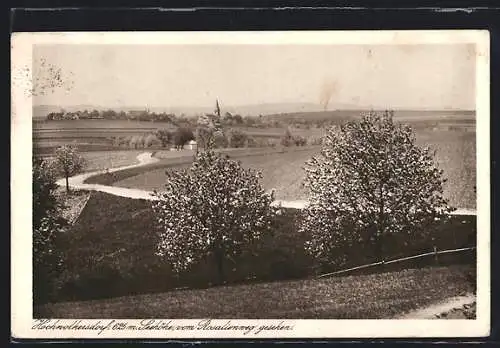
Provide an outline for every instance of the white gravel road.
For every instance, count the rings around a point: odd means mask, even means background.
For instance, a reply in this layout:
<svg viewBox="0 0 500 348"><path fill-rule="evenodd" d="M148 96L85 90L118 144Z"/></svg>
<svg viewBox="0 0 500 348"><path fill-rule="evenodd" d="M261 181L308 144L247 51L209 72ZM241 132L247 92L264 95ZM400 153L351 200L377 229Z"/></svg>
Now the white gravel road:
<svg viewBox="0 0 500 348"><path fill-rule="evenodd" d="M466 294L468 295L453 297L448 299L440 303L434 304L430 306L417 310L405 314L397 317L394 319L436 319L437 315L448 312L454 309L462 307L464 305L473 303L477 298L472 294Z"/></svg>
<svg viewBox="0 0 500 348"><path fill-rule="evenodd" d="M90 177L108 172L111 173L127 169L138 167L157 162L160 160L152 156L151 152L146 152L136 156L139 163L121 167L112 168L105 170L90 172L74 176L68 179L70 187L75 189L99 191L118 196L136 199L154 200L156 198L152 195L152 191L147 191L139 189L134 189L96 184L88 184L83 182ZM302 209L308 205L308 202L304 200L276 200L272 205L288 208ZM452 214L461 215L475 215L477 211L469 209L458 209ZM66 186L64 178L57 181L57 184L61 186Z"/></svg>
<svg viewBox="0 0 500 348"><path fill-rule="evenodd" d="M160 161L151 155L153 154L148 152L147 153L143 153L137 156L137 159L139 163L131 165L113 168L80 174L69 178L69 186L74 189L100 191L118 196L136 199L143 199L152 200L155 198L151 196L152 192L137 189L133 189L95 184L90 184L84 183L85 180L96 175L115 172L127 169L139 167ZM67 181L63 178L55 182L60 186L65 186Z"/></svg>

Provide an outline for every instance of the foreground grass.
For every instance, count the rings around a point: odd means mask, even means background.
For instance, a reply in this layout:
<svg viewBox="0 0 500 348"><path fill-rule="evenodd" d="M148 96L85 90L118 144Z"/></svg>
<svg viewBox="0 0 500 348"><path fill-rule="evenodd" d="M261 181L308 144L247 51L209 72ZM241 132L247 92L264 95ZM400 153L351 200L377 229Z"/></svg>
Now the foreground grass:
<svg viewBox="0 0 500 348"><path fill-rule="evenodd" d="M216 277L217 271L214 262L203 262L196 268L177 276L171 273L169 264L154 254L158 240L154 216L150 202L120 197L93 191L90 198L78 219L69 232L61 236L60 245L64 258L64 270L54 281L54 293L51 301L73 301L105 298L171 290L178 287L205 287ZM227 277L228 282L241 282L256 278L260 280L271 280L301 278L308 274L313 265L303 249L304 236L294 231L294 212L285 212L276 222L276 229L264 237L258 255L246 255L238 258L237 268L231 260L226 261Z"/></svg>
<svg viewBox="0 0 500 348"><path fill-rule="evenodd" d="M200 290L182 290L163 293L132 296L101 300L48 304L34 309L34 317L69 318L233 318L243 318L330 319L365 319L388 318L442 301L448 298L475 291L474 285L470 280L471 266L450 266L444 267L405 270L396 272L333 278L275 282L245 285L218 287Z"/></svg>
<svg viewBox="0 0 500 348"><path fill-rule="evenodd" d="M168 263L155 255L158 238L150 202L115 196L100 192L92 192L90 198L69 233L64 233L59 244L64 256L64 271L54 282L51 302L90 300L168 291L180 287L205 288L217 277L217 269L213 261L208 260L193 269L178 276L172 273ZM306 233L299 233L296 222L298 212L289 208L277 217L272 232L264 236L255 255L245 254L234 261L228 260L225 265L227 282L232 284L305 278L318 272L337 271L338 265L324 268L306 253L303 246L308 237ZM475 246L476 234L474 217L456 216L437 233L434 240L423 240L419 242L413 239L407 239L408 245L401 248L402 241L389 245L385 258L392 259L432 251L434 245L440 250ZM381 257L363 245L352 246L349 250L350 262L341 268L347 268L380 261ZM440 266L457 263L475 263L475 253L461 255L451 255L439 257ZM406 268L419 268L434 264L434 257L401 264L393 264L396 268L385 268L376 271L396 271Z"/></svg>

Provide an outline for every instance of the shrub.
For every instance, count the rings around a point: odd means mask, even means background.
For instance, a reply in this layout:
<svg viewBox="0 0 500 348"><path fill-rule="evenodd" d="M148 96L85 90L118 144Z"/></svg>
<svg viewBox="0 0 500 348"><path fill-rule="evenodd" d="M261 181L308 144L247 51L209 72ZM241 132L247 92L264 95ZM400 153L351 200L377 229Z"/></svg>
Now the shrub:
<svg viewBox="0 0 500 348"><path fill-rule="evenodd" d="M224 133L220 130L216 131L215 131L213 136L214 148L226 148L229 146L229 142L228 139Z"/></svg>
<svg viewBox="0 0 500 348"><path fill-rule="evenodd" d="M130 137L126 136L121 136L116 138L116 141L115 145L121 147L128 147L130 143Z"/></svg>
<svg viewBox="0 0 500 348"><path fill-rule="evenodd" d="M155 135L151 134L145 136L144 141L144 147L147 148L152 147L150 146L156 145L160 143L160 141Z"/></svg>
<svg viewBox="0 0 500 348"><path fill-rule="evenodd" d="M230 133L229 137L229 141L230 147L235 148L239 148L246 147L249 141L249 139L248 135L244 132L240 130L232 130Z"/></svg>
<svg viewBox="0 0 500 348"><path fill-rule="evenodd" d="M138 147L138 140L137 136L131 136L129 142L130 148L137 149Z"/></svg>
<svg viewBox="0 0 500 348"><path fill-rule="evenodd" d="M138 137L137 135L137 140L138 148L144 148L145 146L145 136L143 135L139 135Z"/></svg>
<svg viewBox="0 0 500 348"><path fill-rule="evenodd" d="M293 141L296 146L305 146L307 142L305 137L298 135L293 137Z"/></svg>
<svg viewBox="0 0 500 348"><path fill-rule="evenodd" d="M175 145L177 149L182 149L184 145L185 145L190 141L195 139L194 133L193 132L190 128L184 127L179 127L175 132L173 136L174 145Z"/></svg>
<svg viewBox="0 0 500 348"><path fill-rule="evenodd" d="M308 144L314 146L321 145L322 143L322 138L320 137L315 137L313 136L309 138L307 142Z"/></svg>
<svg viewBox="0 0 500 348"><path fill-rule="evenodd" d="M280 141L281 145L287 147L294 145L294 139L289 128L287 128L284 135L283 136Z"/></svg>
<svg viewBox="0 0 500 348"><path fill-rule="evenodd" d="M122 145L122 141L123 141L121 136L117 136L113 137L113 142L112 140L113 146L120 147Z"/></svg>
<svg viewBox="0 0 500 348"><path fill-rule="evenodd" d="M258 147L260 146L259 142L255 139L255 137L248 136L247 143L247 147L252 148Z"/></svg>
<svg viewBox="0 0 500 348"><path fill-rule="evenodd" d="M130 138L129 144L131 148L135 149L139 149L144 147L145 143L145 137L141 135L135 135Z"/></svg>
<svg viewBox="0 0 500 348"><path fill-rule="evenodd" d="M267 147L271 147L273 148L278 146L278 139L271 138L267 138L265 142L265 143Z"/></svg>
<svg viewBox="0 0 500 348"><path fill-rule="evenodd" d="M173 144L173 140L174 136L173 132L170 131L166 129L158 129L155 134L158 139L159 139L163 148L168 147Z"/></svg>

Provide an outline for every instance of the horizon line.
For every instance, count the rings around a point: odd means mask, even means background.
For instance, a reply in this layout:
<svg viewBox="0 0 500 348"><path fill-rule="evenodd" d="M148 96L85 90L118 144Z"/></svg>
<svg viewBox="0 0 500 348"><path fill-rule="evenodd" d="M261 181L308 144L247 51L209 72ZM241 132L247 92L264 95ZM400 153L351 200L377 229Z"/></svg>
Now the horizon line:
<svg viewBox="0 0 500 348"><path fill-rule="evenodd" d="M476 111L476 108L430 107L415 107L393 106L340 106L336 108L329 108L321 110L307 111L308 112L336 111L341 110L393 110L416 111ZM66 105L52 104L33 104L32 107L42 107L40 106L63 108L73 108L81 106L90 106L96 108L114 110L112 109L129 108L137 108L138 110L155 108L174 109L207 109L209 110L213 108L212 106L196 106L176 105L172 106L152 105L132 105L134 104L126 105L116 106L93 104L87 104L84 103L80 104L70 104ZM304 102L304 103L297 102L297 103L278 102L274 103L250 104L233 105L229 105L220 108L223 110L225 108L244 108L251 107L268 106L280 104L287 105L300 104L313 106L317 104Z"/></svg>

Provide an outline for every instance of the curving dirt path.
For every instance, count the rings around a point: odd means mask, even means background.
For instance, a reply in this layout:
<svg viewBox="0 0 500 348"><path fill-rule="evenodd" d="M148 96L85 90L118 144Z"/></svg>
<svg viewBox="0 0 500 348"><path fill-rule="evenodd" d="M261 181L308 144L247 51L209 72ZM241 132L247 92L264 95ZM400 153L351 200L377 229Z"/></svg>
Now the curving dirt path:
<svg viewBox="0 0 500 348"><path fill-rule="evenodd" d="M69 186L74 189L98 191L123 197L135 199L156 200L156 196L153 196L153 192L144 190L127 188L97 184L92 184L84 183L85 180L96 175L115 172L127 169L139 167L160 161L159 159L152 156L152 153L147 152L136 156L139 163L131 165L90 172L77 175L69 178ZM307 202L303 201L275 201L272 205L293 208L303 208ZM65 179L63 178L56 181L57 185L62 186L66 185Z"/></svg>
<svg viewBox="0 0 500 348"><path fill-rule="evenodd" d="M152 156L151 152L146 152L136 156L139 163L131 165L90 172L74 176L68 179L70 187L75 189L99 191L118 196L136 199L155 200L155 198L152 191L147 191L139 189L134 189L96 184L88 184L83 182L90 177L108 172L111 173L127 169L138 167L157 162L160 160ZM304 200L277 200L273 202L273 206L280 206L284 208L304 209L308 204L308 202ZM474 215L476 214L475 210L467 209L459 209L451 214L460 215ZM65 180L64 178L57 181L57 184L61 186L65 186Z"/></svg>
<svg viewBox="0 0 500 348"><path fill-rule="evenodd" d="M471 304L476 301L476 297L472 294L466 294L468 295L453 297L447 300L427 307L404 314L395 318L396 319L437 319L441 315L462 307L462 306Z"/></svg>
<svg viewBox="0 0 500 348"><path fill-rule="evenodd" d="M139 163L131 165L90 172L77 175L69 178L69 184L70 188L85 190L91 190L103 192L123 197L138 199L155 200L151 192L138 189L132 189L96 184L90 184L84 183L85 180L93 176L107 173L111 173L127 169L139 167L160 161L158 158L152 157L152 153L147 152L136 156ZM66 185L65 179L63 178L56 181L57 185L62 186Z"/></svg>
<svg viewBox="0 0 500 348"><path fill-rule="evenodd" d="M276 200L276 201L272 203L277 206L280 205L286 208L289 208L302 209L308 206L308 201L304 200ZM476 210L470 209L460 208L451 213L451 215L476 215Z"/></svg>

